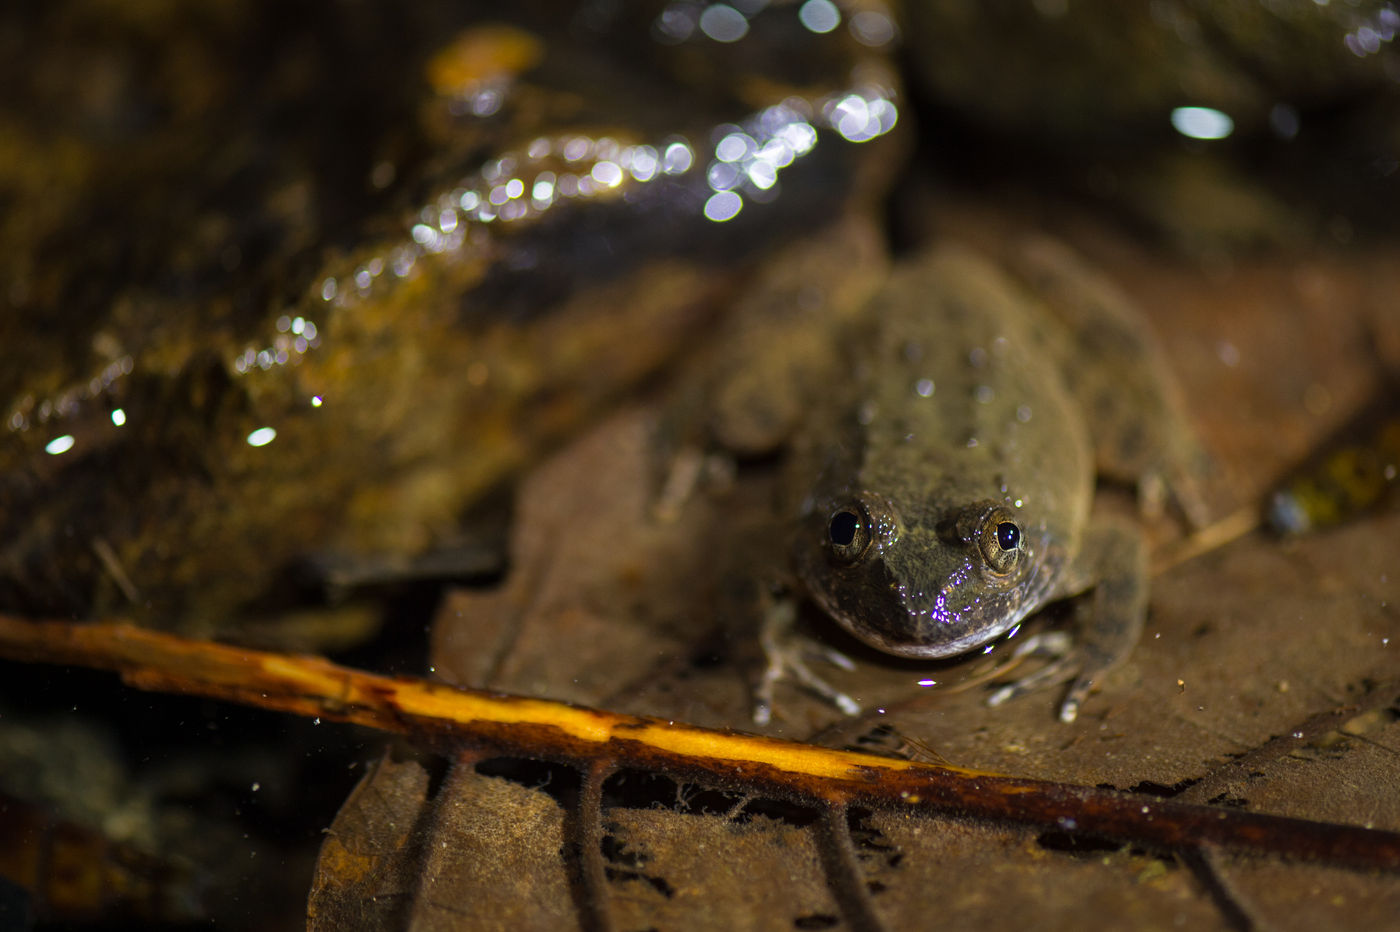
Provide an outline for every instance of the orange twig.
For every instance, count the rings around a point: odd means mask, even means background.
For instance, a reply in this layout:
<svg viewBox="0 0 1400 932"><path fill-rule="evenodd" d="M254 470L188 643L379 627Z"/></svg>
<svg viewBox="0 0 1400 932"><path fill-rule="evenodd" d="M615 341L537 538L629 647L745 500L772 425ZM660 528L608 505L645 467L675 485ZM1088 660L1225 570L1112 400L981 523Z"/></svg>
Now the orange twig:
<svg viewBox="0 0 1400 932"><path fill-rule="evenodd" d="M908 806L1013 822L1165 849L1219 848L1315 859L1340 865L1400 871L1400 833L1185 804L1088 787L1025 779L817 747L793 742L588 709L557 702L468 690L418 678L381 676L343 667L318 657L280 654L186 639L118 623L33 622L0 615L0 656L23 661L72 664L117 671L127 683L141 689L206 696L263 708L344 721L454 746L477 745L521 756L584 762L607 758L624 767L650 768L740 787L775 792L816 803Z"/></svg>

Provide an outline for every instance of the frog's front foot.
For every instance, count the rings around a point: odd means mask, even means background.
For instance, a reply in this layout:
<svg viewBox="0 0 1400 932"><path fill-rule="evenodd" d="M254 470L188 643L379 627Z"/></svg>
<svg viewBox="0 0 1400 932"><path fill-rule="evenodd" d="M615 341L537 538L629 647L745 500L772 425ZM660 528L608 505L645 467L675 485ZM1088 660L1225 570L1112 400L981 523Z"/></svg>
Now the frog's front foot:
<svg viewBox="0 0 1400 932"><path fill-rule="evenodd" d="M1142 472L1137 483L1137 496L1140 513L1146 518L1154 520L1161 518L1166 511L1168 502L1174 504L1184 519L1189 530L1197 531L1210 524L1211 511L1203 492L1203 478L1211 467L1203 453L1192 453L1182 453L1177 461L1163 468Z"/></svg>
<svg viewBox="0 0 1400 932"><path fill-rule="evenodd" d="M1073 646L1070 634L1062 631L1050 631L1034 635L1021 644L1013 654L1013 659L1018 660L1029 657L1045 657L1050 659L1045 666L994 691L986 700L989 707L997 707L1008 701L1038 690L1044 687L1057 684L1073 677L1073 681L1059 708L1058 717L1063 723L1071 723L1077 718L1078 712L1093 686L1099 670L1090 672L1083 670L1083 660Z"/></svg>
<svg viewBox="0 0 1400 932"><path fill-rule="evenodd" d="M854 663L839 651L816 643L795 633L796 603L791 599L780 599L772 604L765 613L761 628L760 640L766 663L762 672L754 684L753 720L758 726L771 723L774 705L774 687L782 680L792 680L848 716L858 715L862 708L857 701L834 687L808 667L808 660L819 659L845 670L853 669Z"/></svg>
<svg viewBox="0 0 1400 932"><path fill-rule="evenodd" d="M1087 535L1080 556L1080 566L1066 578L1066 596L1090 589L1093 594L1089 612L1083 612L1073 640L1067 632L1049 631L1030 637L1017 650L1015 657L1042 656L1051 658L1044 667L995 691L987 701L992 707L1037 689L1068 681L1070 685L1057 714L1061 722L1073 722L1088 695L1105 674L1128 658L1140 638L1147 607L1147 577L1146 548L1140 531L1132 524L1105 520Z"/></svg>

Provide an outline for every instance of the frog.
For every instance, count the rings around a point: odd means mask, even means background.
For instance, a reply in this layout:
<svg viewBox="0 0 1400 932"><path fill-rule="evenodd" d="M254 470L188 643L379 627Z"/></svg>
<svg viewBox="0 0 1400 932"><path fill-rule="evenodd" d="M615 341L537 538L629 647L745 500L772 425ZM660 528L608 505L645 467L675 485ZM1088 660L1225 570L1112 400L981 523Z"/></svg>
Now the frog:
<svg viewBox="0 0 1400 932"><path fill-rule="evenodd" d="M1135 481L1143 515L1155 517L1168 496L1191 526L1207 520L1199 483L1209 463L1192 433L1164 356L1129 300L1059 243L1041 238L1026 242L1010 272L960 244L941 242L895 264L883 283L833 337L835 365L810 384L825 384L791 426L782 481L791 596L769 601L759 635L768 662L754 684L754 721L771 721L775 684L792 679L849 715L860 712L859 702L831 686L805 662L811 647L794 633L795 601L805 597L854 638L888 655L931 661L967 654L1016 632L1023 621L1051 603L1089 594L1089 611L1073 636L1055 630L1021 641L1019 651L1051 655L1043 667L990 693L992 707L1052 684L1070 683L1058 708L1059 721L1073 723L1090 693L1131 653L1143 630L1149 595L1147 549L1141 522L1094 512L1098 476ZM851 662L827 647L821 655L843 666Z"/></svg>

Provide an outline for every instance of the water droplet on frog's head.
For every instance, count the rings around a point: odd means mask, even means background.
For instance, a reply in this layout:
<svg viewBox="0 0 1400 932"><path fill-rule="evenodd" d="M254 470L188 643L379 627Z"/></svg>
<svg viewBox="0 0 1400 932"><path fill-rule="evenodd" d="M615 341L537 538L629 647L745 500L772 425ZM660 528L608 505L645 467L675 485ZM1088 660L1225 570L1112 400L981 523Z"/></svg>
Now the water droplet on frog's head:
<svg viewBox="0 0 1400 932"><path fill-rule="evenodd" d="M857 412L857 419L860 424L864 426L869 426L875 419L878 413L878 404L872 400L868 400L861 405Z"/></svg>
<svg viewBox="0 0 1400 932"><path fill-rule="evenodd" d="M1017 420L1022 423L1027 423L1031 419L1032 413L1030 406L1024 404L1017 407L1016 414Z"/></svg>
<svg viewBox="0 0 1400 932"><path fill-rule="evenodd" d="M926 378L918 380L915 384L915 393L922 397L926 398L930 397L934 394L935 388L933 380Z"/></svg>
<svg viewBox="0 0 1400 932"><path fill-rule="evenodd" d="M979 369L985 365L987 360L987 354L986 350L980 347L975 347L968 352L968 362L971 367Z"/></svg>
<svg viewBox="0 0 1400 932"><path fill-rule="evenodd" d="M995 399L995 391L990 385L980 385L975 388L974 394L975 400L980 404L989 404Z"/></svg>

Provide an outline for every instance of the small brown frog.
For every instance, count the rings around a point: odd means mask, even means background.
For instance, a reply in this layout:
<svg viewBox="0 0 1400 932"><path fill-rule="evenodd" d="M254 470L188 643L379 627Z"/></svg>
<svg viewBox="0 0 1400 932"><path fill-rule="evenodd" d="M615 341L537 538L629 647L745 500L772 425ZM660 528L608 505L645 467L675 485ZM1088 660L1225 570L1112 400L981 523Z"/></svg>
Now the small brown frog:
<svg viewBox="0 0 1400 932"><path fill-rule="evenodd" d="M959 248L941 247L897 266L844 341L847 351L827 380L830 395L813 403L795 428L785 484L793 497L793 562L802 587L842 628L881 651L908 658L945 658L968 652L1004 635L1046 603L1093 591L1091 617L1072 645L1040 670L991 694L992 705L1041 686L1072 680L1058 717L1070 723L1102 674L1129 655L1142 630L1148 595L1145 544L1133 522L1089 519L1097 473L1136 480L1146 510L1155 510L1168 489L1193 523L1204 519L1194 480L1203 458L1187 430L1159 352L1125 300L1054 243L1036 242L1023 253L1025 288L982 258ZM860 707L808 669L784 628L793 615L789 605L770 613L763 636L769 664L757 688L756 720L769 720L774 683L791 676L849 713Z"/></svg>

